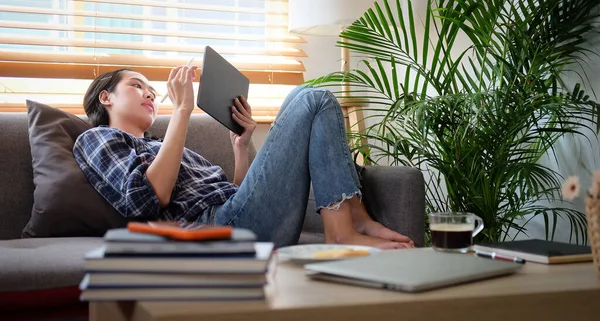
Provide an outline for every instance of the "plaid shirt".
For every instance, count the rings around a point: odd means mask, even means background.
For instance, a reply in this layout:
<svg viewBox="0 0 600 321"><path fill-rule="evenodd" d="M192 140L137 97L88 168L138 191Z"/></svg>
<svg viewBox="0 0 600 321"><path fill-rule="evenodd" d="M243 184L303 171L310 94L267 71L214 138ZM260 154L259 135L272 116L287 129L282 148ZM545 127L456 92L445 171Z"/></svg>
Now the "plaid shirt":
<svg viewBox="0 0 600 321"><path fill-rule="evenodd" d="M158 198L145 174L160 149L162 142L145 138L139 138L117 129L102 126L90 129L79 136L74 146L74 156L84 174L96 190L124 217L134 217L152 220L162 220L197 221L205 211L215 205L222 204L238 190L237 185L229 182L221 167L213 165L200 155L188 149L184 150L177 180L171 196L170 202L165 208L160 207Z"/></svg>

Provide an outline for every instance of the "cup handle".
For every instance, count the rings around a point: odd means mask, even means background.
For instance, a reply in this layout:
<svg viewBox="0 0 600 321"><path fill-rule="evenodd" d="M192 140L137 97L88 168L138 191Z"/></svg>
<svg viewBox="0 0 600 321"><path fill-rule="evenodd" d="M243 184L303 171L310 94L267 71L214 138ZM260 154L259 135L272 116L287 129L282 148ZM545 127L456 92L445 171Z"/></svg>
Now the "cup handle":
<svg viewBox="0 0 600 321"><path fill-rule="evenodd" d="M472 234L472 237L474 237L482 231L484 227L484 225L483 221L479 216L473 215L473 218L474 216L476 222L478 222L478 223Z"/></svg>

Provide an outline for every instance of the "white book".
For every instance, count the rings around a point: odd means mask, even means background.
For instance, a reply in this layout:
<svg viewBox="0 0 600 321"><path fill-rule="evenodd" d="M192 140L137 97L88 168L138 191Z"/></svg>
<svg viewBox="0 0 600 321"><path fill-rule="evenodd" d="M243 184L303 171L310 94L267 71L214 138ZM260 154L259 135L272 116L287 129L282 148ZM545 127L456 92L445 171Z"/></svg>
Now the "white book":
<svg viewBox="0 0 600 321"><path fill-rule="evenodd" d="M263 300L265 297L264 288L258 288L165 288L145 289L134 288L112 289L86 289L81 292L80 299L84 301L100 301L143 300L159 300L163 301L168 300Z"/></svg>
<svg viewBox="0 0 600 321"><path fill-rule="evenodd" d="M237 274L182 274L160 273L87 273L82 282L87 288L105 288L126 287L130 288L157 287L230 287L234 286L239 287L255 287L267 284L267 277L265 273Z"/></svg>
<svg viewBox="0 0 600 321"><path fill-rule="evenodd" d="M85 255L84 268L87 272L139 272L184 273L265 273L272 255L274 244L271 242L258 242L254 244L255 249L255 253L252 257L231 255L231 256L208 257L178 256L105 256L105 246L89 252Z"/></svg>

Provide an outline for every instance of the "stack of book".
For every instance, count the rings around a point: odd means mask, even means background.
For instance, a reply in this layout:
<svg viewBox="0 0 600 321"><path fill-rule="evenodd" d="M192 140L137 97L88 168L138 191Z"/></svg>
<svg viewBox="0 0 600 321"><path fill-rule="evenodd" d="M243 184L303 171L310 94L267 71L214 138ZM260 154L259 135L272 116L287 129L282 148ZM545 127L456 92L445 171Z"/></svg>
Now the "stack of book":
<svg viewBox="0 0 600 321"><path fill-rule="evenodd" d="M263 300L265 296L264 287L267 283L267 274L273 250L273 242L256 242L256 234L244 229L233 229L230 239L197 241L176 240L168 237L149 233L132 232L129 228L109 230L105 235L103 246L86 254L84 262L85 275L80 284L82 301L159 300Z"/></svg>

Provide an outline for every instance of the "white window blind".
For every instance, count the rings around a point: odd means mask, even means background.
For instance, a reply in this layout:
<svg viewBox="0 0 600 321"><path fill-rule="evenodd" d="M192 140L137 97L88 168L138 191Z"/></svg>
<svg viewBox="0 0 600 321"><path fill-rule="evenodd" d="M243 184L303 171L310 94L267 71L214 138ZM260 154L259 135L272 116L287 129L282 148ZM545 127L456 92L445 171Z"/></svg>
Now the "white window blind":
<svg viewBox="0 0 600 321"><path fill-rule="evenodd" d="M161 93L166 93L166 83L170 70L175 66L185 64L194 56L194 63L200 66L204 47L210 45L244 73L252 83L249 98L257 117L269 120L276 114L280 102L292 86L302 83L304 67L301 59L307 55L299 47L305 40L287 34L287 0L24 0L0 0L0 111L25 111L25 99L36 99L78 114L83 113L82 96L92 79L107 71L125 67L131 68L145 75ZM170 103L168 99L159 109L160 114L170 113Z"/></svg>

